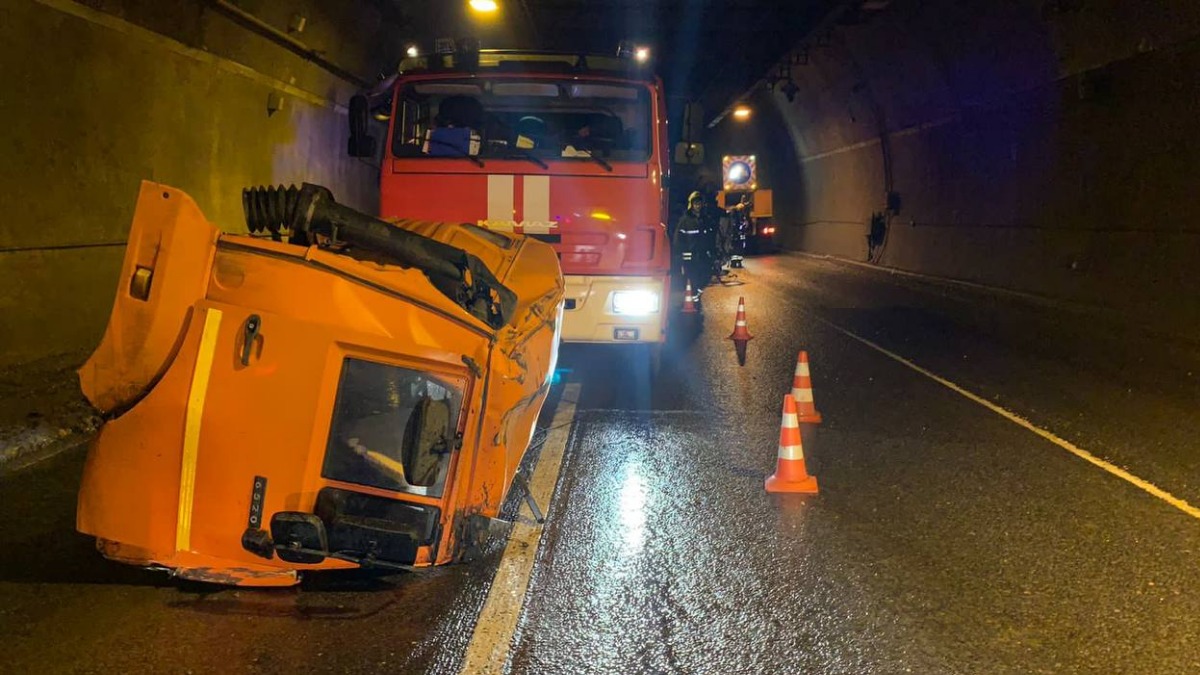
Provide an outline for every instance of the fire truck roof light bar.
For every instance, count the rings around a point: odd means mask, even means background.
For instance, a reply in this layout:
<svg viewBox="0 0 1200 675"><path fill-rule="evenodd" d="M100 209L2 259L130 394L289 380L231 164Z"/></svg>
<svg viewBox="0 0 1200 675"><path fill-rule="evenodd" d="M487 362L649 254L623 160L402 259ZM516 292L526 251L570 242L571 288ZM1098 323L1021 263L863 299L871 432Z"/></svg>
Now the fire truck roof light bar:
<svg viewBox="0 0 1200 675"><path fill-rule="evenodd" d="M463 49L457 44L452 48L446 39L438 39L433 53L403 59L398 66L398 74L436 73L469 71L477 72L482 70L500 72L549 72L584 73L650 81L654 79L653 72L640 61L636 51L627 57L611 55L532 50L480 50L477 45ZM648 48L639 48L646 49L646 60L650 58Z"/></svg>

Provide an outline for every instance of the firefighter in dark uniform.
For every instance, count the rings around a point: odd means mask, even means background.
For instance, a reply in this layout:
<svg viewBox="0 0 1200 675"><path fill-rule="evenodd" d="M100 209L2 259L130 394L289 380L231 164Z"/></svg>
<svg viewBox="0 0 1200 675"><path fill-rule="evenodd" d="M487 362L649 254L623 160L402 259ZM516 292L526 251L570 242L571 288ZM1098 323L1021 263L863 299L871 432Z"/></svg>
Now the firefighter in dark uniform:
<svg viewBox="0 0 1200 675"><path fill-rule="evenodd" d="M676 259L675 270L679 272L685 280L689 280L698 288L706 286L711 278L716 254L717 223L713 222L711 209L705 209L704 196L697 190L689 195L687 210L680 218L675 229L672 245L672 251Z"/></svg>

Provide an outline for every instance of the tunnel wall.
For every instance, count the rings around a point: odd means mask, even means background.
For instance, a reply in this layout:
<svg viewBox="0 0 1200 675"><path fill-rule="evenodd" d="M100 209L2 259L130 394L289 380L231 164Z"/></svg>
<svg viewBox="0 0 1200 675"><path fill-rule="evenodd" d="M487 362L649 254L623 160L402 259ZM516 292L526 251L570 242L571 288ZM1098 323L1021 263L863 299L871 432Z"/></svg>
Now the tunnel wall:
<svg viewBox="0 0 1200 675"><path fill-rule="evenodd" d="M1114 0L896 0L880 12L859 13L811 36L797 53L792 73L799 90L791 103L778 91L761 95L778 116L763 119L771 133L791 139L796 161L774 168L770 186L793 194L775 200L787 243L794 248L1075 301L1106 306L1179 335L1200 327L1200 290L1191 273L1200 252L1200 200L1195 198L1200 172L1200 4L1190 0L1145 3ZM888 225L882 247L867 249L868 223L879 212Z"/></svg>
<svg viewBox="0 0 1200 675"><path fill-rule="evenodd" d="M0 121L4 161L0 163L4 216L0 223L0 366L60 355L83 355L98 342L109 313L140 180L149 179L179 187L192 195L209 218L228 231L244 229L239 191L250 184L310 181L329 186L340 201L371 210L377 205L378 169L369 162L346 158L346 101L358 89L349 77L334 75L200 0L94 0L83 5L68 0L15 0L0 7ZM305 18L305 29L292 35L341 68L369 79L401 44L388 15L369 1L243 0L237 6L285 33L295 14Z"/></svg>

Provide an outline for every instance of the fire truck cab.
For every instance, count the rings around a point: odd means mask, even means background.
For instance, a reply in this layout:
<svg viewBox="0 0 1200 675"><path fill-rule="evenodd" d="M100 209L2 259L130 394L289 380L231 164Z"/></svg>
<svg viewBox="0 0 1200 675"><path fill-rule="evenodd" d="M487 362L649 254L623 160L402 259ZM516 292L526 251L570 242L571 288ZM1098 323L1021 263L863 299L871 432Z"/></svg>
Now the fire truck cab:
<svg viewBox="0 0 1200 675"><path fill-rule="evenodd" d="M363 156L382 154L380 216L471 223L490 230L522 234L550 244L556 252L566 284L562 338L565 342L658 344L666 340L670 258L666 223L668 162L665 103L661 81L633 59L612 56L464 49L403 59L396 75L351 103L349 154ZM368 132L370 115L387 122L386 139L381 150Z"/></svg>

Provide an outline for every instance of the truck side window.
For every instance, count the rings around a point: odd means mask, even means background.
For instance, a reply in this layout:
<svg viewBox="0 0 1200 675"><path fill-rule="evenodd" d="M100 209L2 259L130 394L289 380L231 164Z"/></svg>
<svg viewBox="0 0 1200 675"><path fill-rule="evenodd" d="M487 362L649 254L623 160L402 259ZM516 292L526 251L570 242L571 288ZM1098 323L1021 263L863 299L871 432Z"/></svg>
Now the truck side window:
<svg viewBox="0 0 1200 675"><path fill-rule="evenodd" d="M426 133L430 128L430 116L428 106L410 98L401 98L397 112L397 124L393 144L393 154L400 157L407 157L420 156L422 152L422 146Z"/></svg>
<svg viewBox="0 0 1200 675"><path fill-rule="evenodd" d="M456 432L465 382L410 369L348 357L344 362L322 469L324 478L414 494L440 496L444 487L451 454L456 445Z"/></svg>

